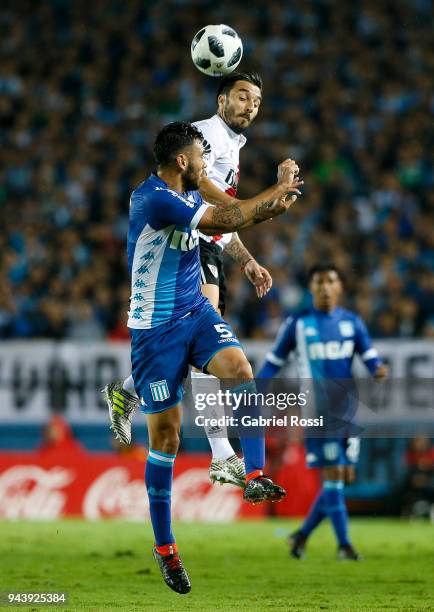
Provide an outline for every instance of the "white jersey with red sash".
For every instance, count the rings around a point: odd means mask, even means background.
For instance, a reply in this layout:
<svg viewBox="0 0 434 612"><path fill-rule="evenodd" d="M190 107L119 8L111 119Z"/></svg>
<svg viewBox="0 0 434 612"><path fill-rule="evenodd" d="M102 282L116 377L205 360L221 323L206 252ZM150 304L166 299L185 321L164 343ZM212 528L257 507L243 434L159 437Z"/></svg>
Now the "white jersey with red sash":
<svg viewBox="0 0 434 612"><path fill-rule="evenodd" d="M205 140L204 144L206 156L207 166L206 172L209 179L220 189L229 195L236 196L239 177L239 151L246 144L246 139L244 135L235 133L217 114L206 120L194 122L194 124L202 133ZM205 235L199 232L201 239L209 242L213 242L223 249L230 241L233 234L228 234L212 236Z"/></svg>

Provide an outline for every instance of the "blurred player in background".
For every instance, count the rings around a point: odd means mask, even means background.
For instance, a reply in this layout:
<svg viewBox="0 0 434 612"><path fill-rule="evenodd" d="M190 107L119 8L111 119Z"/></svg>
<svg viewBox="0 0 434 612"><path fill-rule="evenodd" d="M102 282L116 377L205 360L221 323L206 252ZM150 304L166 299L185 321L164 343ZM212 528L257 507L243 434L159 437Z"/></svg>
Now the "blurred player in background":
<svg viewBox="0 0 434 612"><path fill-rule="evenodd" d="M171 496L174 464L179 445L184 380L190 365L219 378L240 381L231 391L242 398L255 388L251 368L232 329L200 291L200 266L198 229L211 234L231 232L266 220L287 211L293 201L290 193L299 193L298 166L291 160L286 160L278 167L278 182L255 199L223 206L206 204L197 190L205 168L203 138L199 129L189 123L175 122L161 129L153 147L158 170L139 185L131 194L128 237L128 266L131 277L131 293L128 325L131 335L131 359L134 384L147 418L149 446L145 477L155 541L153 553L167 585L178 593L187 593L191 589L189 578L180 560L171 526ZM285 491L262 473L265 461L265 440L262 430L252 437L240 430L240 439L246 466L246 477L243 497L247 502L278 501L286 495Z"/></svg>
<svg viewBox="0 0 434 612"><path fill-rule="evenodd" d="M194 122L203 135L207 166L206 175L200 181L200 192L205 201L213 204L226 205L235 202L239 177L239 150L247 143L243 133L257 116L262 98L262 79L258 74L251 72L231 73L221 80L217 92L217 113L209 119ZM258 264L253 256L243 244L236 232L211 236L199 232L200 240L201 274L202 293L206 296L214 308L224 315L225 309L226 288L223 264L223 251L228 254L244 271L250 282L255 286L258 297L262 297L271 289L272 280L268 271ZM243 461L238 458L229 441L225 427L206 427L205 429L212 451L212 460L210 468L210 478L244 487L245 470ZM105 392L114 431L122 442L129 445L131 438L131 421L134 411L139 405L132 376L123 381L117 381L107 386ZM208 374L193 370L191 375L193 396L199 391L216 393L218 381Z"/></svg>
<svg viewBox="0 0 434 612"><path fill-rule="evenodd" d="M300 379L312 380L314 385L322 384L343 409L341 413L344 417L354 399L348 392L345 381L351 381L353 354L358 353L372 376L378 380L384 379L388 372L387 367L378 357L376 349L372 347L369 334L362 320L356 314L337 306L343 290L343 283L338 269L332 264L321 264L312 268L309 274L309 287L313 297L313 307L288 320L283 324L275 344L258 373L258 378L270 378L276 376L291 352L295 352ZM307 539L326 516L331 520L338 544L338 558L358 560L359 556L352 546L348 533L348 516L344 495L344 484L354 481L355 469L359 454L359 438L339 437L336 429L317 438L305 438L307 467L321 469L322 490L314 502L302 527L290 536L291 555L297 558L303 558ZM337 408L336 404L327 408L325 417L332 415ZM334 386L333 380L342 381Z"/></svg>

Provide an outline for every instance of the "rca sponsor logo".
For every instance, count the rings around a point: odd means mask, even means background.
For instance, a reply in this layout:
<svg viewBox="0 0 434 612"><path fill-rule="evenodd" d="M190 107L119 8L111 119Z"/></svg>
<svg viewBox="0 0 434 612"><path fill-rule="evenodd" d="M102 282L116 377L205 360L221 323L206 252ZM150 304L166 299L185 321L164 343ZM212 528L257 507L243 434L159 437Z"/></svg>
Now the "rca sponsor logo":
<svg viewBox="0 0 434 612"><path fill-rule="evenodd" d="M313 360L332 360L349 358L353 355L354 349L354 340L346 340L342 342L336 341L330 341L325 343L321 342L315 342L308 345L309 357Z"/></svg>

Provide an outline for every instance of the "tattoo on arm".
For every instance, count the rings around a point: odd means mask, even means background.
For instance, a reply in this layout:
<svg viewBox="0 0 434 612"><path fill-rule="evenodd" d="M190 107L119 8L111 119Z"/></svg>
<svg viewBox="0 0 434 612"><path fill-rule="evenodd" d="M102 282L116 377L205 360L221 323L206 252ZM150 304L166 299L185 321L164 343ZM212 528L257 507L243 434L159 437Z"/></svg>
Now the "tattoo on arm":
<svg viewBox="0 0 434 612"><path fill-rule="evenodd" d="M236 228L240 226L244 223L244 219L243 215L239 206L235 204L236 205L221 206L217 206L213 208L212 215L212 222L216 224L216 227L223 228L227 227L230 229L235 227Z"/></svg>
<svg viewBox="0 0 434 612"><path fill-rule="evenodd" d="M253 216L252 221L254 224L259 223L271 217L270 213L267 209L273 204L274 200L266 200L259 202L256 206L255 212Z"/></svg>
<svg viewBox="0 0 434 612"><path fill-rule="evenodd" d="M243 244L238 236L235 232L231 240L225 248L225 251L238 265L243 266L250 260L254 258L252 256Z"/></svg>
<svg viewBox="0 0 434 612"><path fill-rule="evenodd" d="M276 215L276 211L273 212L269 210L270 206L275 202L275 198L271 199L263 200L257 203L254 208L253 216L250 209L246 220L243 214L241 206L237 203L224 206L214 206L212 212L212 221L216 229L225 229L229 231L235 231L241 228L256 224L271 218Z"/></svg>

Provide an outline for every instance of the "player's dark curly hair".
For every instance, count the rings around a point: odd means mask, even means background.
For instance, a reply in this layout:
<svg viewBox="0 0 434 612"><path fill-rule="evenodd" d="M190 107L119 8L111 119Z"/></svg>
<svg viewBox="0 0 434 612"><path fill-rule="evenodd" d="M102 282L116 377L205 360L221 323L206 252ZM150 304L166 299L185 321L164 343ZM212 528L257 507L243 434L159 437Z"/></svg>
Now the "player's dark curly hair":
<svg viewBox="0 0 434 612"><path fill-rule="evenodd" d="M308 283L311 282L315 274L324 272L328 272L332 271L336 273L340 281L344 284L345 280L342 273L336 265L331 262L326 262L322 263L319 263L312 266L309 270L307 275Z"/></svg>
<svg viewBox="0 0 434 612"><path fill-rule="evenodd" d="M245 71L247 72L234 72L222 78L219 84L216 96L217 100L220 94L226 95L230 92L235 83L241 80L246 81L258 87L262 92L263 82L261 76L255 72Z"/></svg>
<svg viewBox="0 0 434 612"><path fill-rule="evenodd" d="M158 166L164 166L170 164L181 150L196 141L203 142L203 136L200 130L190 123L186 122L172 122L163 127L157 136L154 144L153 151L154 157Z"/></svg>

